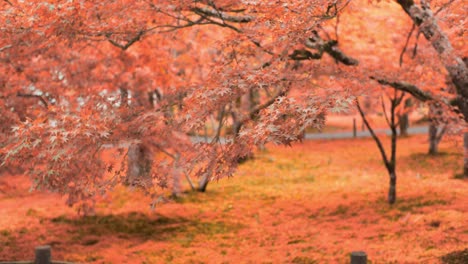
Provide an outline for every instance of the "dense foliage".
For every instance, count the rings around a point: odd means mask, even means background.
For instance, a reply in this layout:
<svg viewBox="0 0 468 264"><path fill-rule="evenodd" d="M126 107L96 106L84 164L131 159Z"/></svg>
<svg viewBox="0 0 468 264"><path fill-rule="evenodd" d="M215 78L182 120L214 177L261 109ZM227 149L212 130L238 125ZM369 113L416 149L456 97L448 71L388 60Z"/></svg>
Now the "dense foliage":
<svg viewBox="0 0 468 264"><path fill-rule="evenodd" d="M307 127L322 127L328 111L337 112L350 109L357 96L374 93L377 83L369 78L412 81L441 98L454 97L441 88L447 74L451 76L461 103L468 98L466 83L466 64L460 63L466 38L463 26L465 20L462 0L436 4L445 26L450 26L449 39L438 25L427 3L408 1L369 3L365 1L195 1L68 1L2 1L1 6L0 68L4 74L0 76L0 143L3 166L22 166L28 168L36 189L46 189L69 194L69 203L90 199L121 182L143 187L151 195L157 194L160 188L172 187L176 195L180 190L179 183L182 177L197 177L208 180L231 175L238 161L249 154L255 146L261 146L269 142L288 144L299 139ZM417 49L420 54L412 61L406 54L402 68L396 55L400 54L411 27L411 19L429 41L420 43ZM110 147L121 162L115 164L101 159L101 153ZM400 9L398 17L384 17L385 12L368 11L374 5L387 9Z"/></svg>

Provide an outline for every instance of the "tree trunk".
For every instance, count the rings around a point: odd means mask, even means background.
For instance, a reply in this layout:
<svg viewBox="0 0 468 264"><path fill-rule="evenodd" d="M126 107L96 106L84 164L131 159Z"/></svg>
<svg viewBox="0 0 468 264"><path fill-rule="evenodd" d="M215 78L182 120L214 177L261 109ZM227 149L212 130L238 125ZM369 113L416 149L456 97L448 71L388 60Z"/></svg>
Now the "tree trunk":
<svg viewBox="0 0 468 264"><path fill-rule="evenodd" d="M464 178L468 178L468 132L465 132L464 135L464 173L463 171Z"/></svg>
<svg viewBox="0 0 468 264"><path fill-rule="evenodd" d="M413 104L411 98L407 98L404 102L404 114L399 115L399 122L400 132L400 136L408 136L409 120L409 115L408 111L410 107L411 108Z"/></svg>
<svg viewBox="0 0 468 264"><path fill-rule="evenodd" d="M439 144L438 135L438 126L432 123L429 126L429 150L428 154L433 155L439 154L438 153L438 142Z"/></svg>
<svg viewBox="0 0 468 264"><path fill-rule="evenodd" d="M124 184L131 186L138 186L142 187L147 186L152 183L151 175L152 159L150 151L142 144L133 144L129 146L127 154L127 171L126 178Z"/></svg>
<svg viewBox="0 0 468 264"><path fill-rule="evenodd" d="M409 120L408 113L406 113L399 116L399 120L400 136L404 136L402 137L408 136Z"/></svg>
<svg viewBox="0 0 468 264"><path fill-rule="evenodd" d="M181 194L181 189L182 191L181 184L181 175L179 170L177 168L173 175L172 195L174 197L179 197Z"/></svg>
<svg viewBox="0 0 468 264"><path fill-rule="evenodd" d="M394 204L396 200L396 184L397 178L396 173L393 169L393 171L389 171L390 180L388 196L388 200L389 204Z"/></svg>
<svg viewBox="0 0 468 264"><path fill-rule="evenodd" d="M439 55L444 66L448 72L454 85L456 86L457 93L462 99L467 100L468 98L468 70L463 60L453 48L447 36L439 26L436 19L427 2L425 1L421 1L421 6L417 5L413 0L397 0L406 13L410 16L414 23L419 26L419 29L425 37L428 40ZM465 120L467 117L465 114Z"/></svg>
<svg viewBox="0 0 468 264"><path fill-rule="evenodd" d="M468 122L468 69L466 63L453 48L447 36L439 26L436 19L427 2L422 0L420 6L416 4L413 0L397 0L406 13L410 16L414 23L419 26L419 30L432 45L438 54L454 85L458 96L459 108L463 114L466 122ZM464 177L468 178L468 136L465 132L464 137Z"/></svg>
<svg viewBox="0 0 468 264"><path fill-rule="evenodd" d="M209 182L209 175L210 174L206 173L200 178L199 183L197 190L197 191L201 192L205 192L208 184Z"/></svg>

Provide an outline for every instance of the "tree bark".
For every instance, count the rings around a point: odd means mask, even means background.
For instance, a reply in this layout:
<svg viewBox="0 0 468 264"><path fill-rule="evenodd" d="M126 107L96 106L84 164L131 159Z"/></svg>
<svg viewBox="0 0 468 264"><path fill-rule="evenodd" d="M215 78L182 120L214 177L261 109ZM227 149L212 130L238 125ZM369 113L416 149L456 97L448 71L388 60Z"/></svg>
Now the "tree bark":
<svg viewBox="0 0 468 264"><path fill-rule="evenodd" d="M464 173L463 171L464 178L468 178L468 132L465 132L464 135Z"/></svg>
<svg viewBox="0 0 468 264"><path fill-rule="evenodd" d="M412 103L411 98L407 98L404 102L404 113L400 115L399 116L399 120L400 136L408 136L409 121L409 117L408 110L412 105Z"/></svg>
<svg viewBox="0 0 468 264"><path fill-rule="evenodd" d="M429 126L429 150L428 154L433 155L439 154L438 153L438 143L437 136L438 128L435 124L431 123Z"/></svg>
<svg viewBox="0 0 468 264"><path fill-rule="evenodd" d="M201 192L205 192L209 183L209 173L206 173L200 178L199 183L197 190L197 191Z"/></svg>
<svg viewBox="0 0 468 264"><path fill-rule="evenodd" d="M138 186L145 187L152 182L151 175L152 159L150 151L144 145L140 143L141 144L133 144L129 146L127 154L127 173L126 178L124 184L131 186Z"/></svg>
<svg viewBox="0 0 468 264"><path fill-rule="evenodd" d="M425 0L421 0L421 6L417 5L413 0L397 0L397 1L403 9L410 17L417 26L424 36L431 44L438 54L452 81L456 88L456 91L458 96L459 108L465 119L468 123L468 69L466 63L454 50L447 36L439 26L435 17L428 4ZM466 133L464 135L464 177L468 178L468 137Z"/></svg>
<svg viewBox="0 0 468 264"><path fill-rule="evenodd" d="M408 113L403 113L405 114L399 115L399 122L400 136L406 137L407 135L408 137L409 120Z"/></svg>
<svg viewBox="0 0 468 264"><path fill-rule="evenodd" d="M396 0L419 28L425 37L432 45L439 55L455 86L458 94L464 99L468 100L468 70L463 60L455 52L447 36L439 26L436 19L427 2L425 1L421 1L421 6L416 5L413 0Z"/></svg>
<svg viewBox="0 0 468 264"><path fill-rule="evenodd" d="M389 171L390 181L389 185L388 200L389 204L394 204L396 201L396 186L397 178L395 170L391 171Z"/></svg>

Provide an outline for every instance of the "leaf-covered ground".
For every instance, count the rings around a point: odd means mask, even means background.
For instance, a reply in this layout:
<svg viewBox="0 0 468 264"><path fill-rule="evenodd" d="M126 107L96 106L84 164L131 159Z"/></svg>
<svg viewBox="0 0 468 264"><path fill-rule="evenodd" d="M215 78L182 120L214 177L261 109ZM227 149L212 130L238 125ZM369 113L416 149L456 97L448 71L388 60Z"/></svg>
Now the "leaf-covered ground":
<svg viewBox="0 0 468 264"><path fill-rule="evenodd" d="M461 147L452 142L444 142L441 148L442 154L434 157L426 155L427 141L425 135L401 139L398 158L398 202L391 207L385 201L388 179L374 143L371 139L305 142L288 147L269 146L267 151L257 153L256 158L242 165L234 178L224 179L209 185L207 193L187 194L179 200L158 205L154 212L149 209L150 200L138 192L119 188L97 203L97 216L79 218L74 210L65 206L63 198L53 194L28 193L29 183L26 177L1 176L0 184L0 261L32 259L35 245L52 244L54 259L86 263L349 263L349 252L362 249L367 252L372 263L439 263L440 257L453 252L465 250L468 244L468 181L453 178L461 170L462 160Z"/></svg>

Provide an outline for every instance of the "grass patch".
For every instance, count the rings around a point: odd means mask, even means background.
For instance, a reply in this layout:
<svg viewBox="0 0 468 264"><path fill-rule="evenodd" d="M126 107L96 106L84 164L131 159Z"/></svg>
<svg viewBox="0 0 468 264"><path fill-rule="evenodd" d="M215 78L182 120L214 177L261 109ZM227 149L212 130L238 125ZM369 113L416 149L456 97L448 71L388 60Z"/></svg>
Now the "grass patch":
<svg viewBox="0 0 468 264"><path fill-rule="evenodd" d="M432 199L434 200L429 199L425 199L422 197L416 197L418 198L410 199L402 199L398 202L397 200L396 209L397 209L402 212L414 212L415 210L416 209L429 206L440 205L444 205L448 204L448 202L444 200L438 199Z"/></svg>
<svg viewBox="0 0 468 264"><path fill-rule="evenodd" d="M298 264L314 264L319 263L318 261L308 257L302 256L297 256L293 259L292 259L291 263Z"/></svg>
<svg viewBox="0 0 468 264"><path fill-rule="evenodd" d="M438 199L428 199L422 196L411 198L397 198L396 204L390 206L387 201L381 198L378 200L376 205L372 206L374 208L378 208L377 211L383 214L396 210L401 213L405 213L409 212L412 213L417 211L415 210L425 207L429 206L442 205L446 205L450 203L446 200Z"/></svg>
<svg viewBox="0 0 468 264"><path fill-rule="evenodd" d="M65 216L60 216L49 220L53 223L60 224L67 224L77 227L73 240L80 241L84 245L93 245L99 242L98 240L86 238L92 236L115 235L121 238L135 238L155 240L159 241L164 240L175 239L184 245L189 245L196 236L203 235L210 237L220 234L236 232L243 226L239 224L226 223L221 221L207 222L196 220L190 220L183 218L168 218L160 215L156 218L152 218L142 213L131 212L133 213L118 215L102 215L90 216L79 218L69 218Z"/></svg>
<svg viewBox="0 0 468 264"><path fill-rule="evenodd" d="M449 168L457 169L460 165L460 160L462 160L462 155L459 153L445 152L441 152L436 155L430 155L426 153L413 153L408 156L399 158L399 164L405 164L404 166L408 168L420 169L425 171L429 171L432 173L441 173L445 172Z"/></svg>

